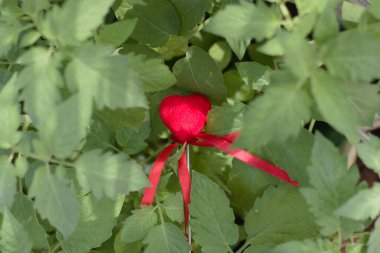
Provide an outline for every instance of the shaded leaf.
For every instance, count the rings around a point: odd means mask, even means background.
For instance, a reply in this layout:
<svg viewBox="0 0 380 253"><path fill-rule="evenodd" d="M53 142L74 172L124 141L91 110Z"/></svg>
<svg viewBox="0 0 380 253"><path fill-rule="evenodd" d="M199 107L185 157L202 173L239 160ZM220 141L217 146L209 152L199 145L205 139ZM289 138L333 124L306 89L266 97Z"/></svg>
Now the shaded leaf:
<svg viewBox="0 0 380 253"><path fill-rule="evenodd" d="M181 25L181 34L186 34L193 30L197 25L201 23L204 17L206 11L210 10L212 6L212 0L192 0L188 1L176 0L171 0L171 2L175 7L178 14Z"/></svg>
<svg viewBox="0 0 380 253"><path fill-rule="evenodd" d="M220 106L215 106L208 112L206 124L207 124L207 132L217 135L226 135L232 133L238 132L242 129L243 125L243 118L244 114L248 108L245 104L235 101L234 105L229 104L225 103Z"/></svg>
<svg viewBox="0 0 380 253"><path fill-rule="evenodd" d="M39 250L48 249L49 245L47 240L47 236L45 231L41 224L37 221L36 212L33 205L33 202L24 195L20 193L18 193L15 198L15 201L13 205L11 210L14 216L22 226L24 231L26 232L29 238L33 245L33 249Z"/></svg>
<svg viewBox="0 0 380 253"><path fill-rule="evenodd" d="M143 44L147 44L152 47L158 47L163 46L171 35L176 35L180 32L181 26L179 18L173 5L167 0L144 0L143 2L134 0L127 0L126 4L128 8L124 18L137 18L137 23L132 35L133 38Z"/></svg>
<svg viewBox="0 0 380 253"><path fill-rule="evenodd" d="M221 72L219 68L209 55L201 49L194 46L189 48L187 52L185 57L176 62L173 68L173 72L177 79L178 86L187 90L200 93L220 101L225 99L226 95L226 89L223 82L223 77Z"/></svg>
<svg viewBox="0 0 380 253"><path fill-rule="evenodd" d="M109 144L111 137L111 132L109 128L106 125L99 117L95 116L94 116L91 121L88 131L85 146L82 148L86 151L94 149L104 149L108 148L110 144Z"/></svg>
<svg viewBox="0 0 380 253"><path fill-rule="evenodd" d="M270 84L270 75L271 69L268 67L255 62L239 62L235 64L243 81L253 89L258 91L262 90L264 86L266 86Z"/></svg>

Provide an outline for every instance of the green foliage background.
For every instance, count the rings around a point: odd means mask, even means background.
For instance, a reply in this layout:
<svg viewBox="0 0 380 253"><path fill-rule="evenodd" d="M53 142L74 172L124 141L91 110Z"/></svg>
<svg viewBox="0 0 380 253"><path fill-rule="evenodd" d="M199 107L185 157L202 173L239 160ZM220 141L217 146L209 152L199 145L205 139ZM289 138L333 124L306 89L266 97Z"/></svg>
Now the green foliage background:
<svg viewBox="0 0 380 253"><path fill-rule="evenodd" d="M212 99L213 107L208 116L206 131L218 135L241 131L235 146L247 149L288 171L291 177L299 181L299 187L291 187L212 148L191 148L193 189L190 209L194 251L208 253L288 253L380 252L380 223L376 219L380 210L380 183L375 183L371 188L364 182L359 183L359 167L347 163L342 146L353 148L367 167L380 174L380 139L367 131L380 116L379 82L380 76L380 0L372 0L367 7L343 0L119 0L0 0L0 251L5 253L54 252L83 253L89 252L168 253L189 253L190 247L184 235L183 207L175 164L179 154L174 155L168 163L160 183L156 203L150 207L140 207L142 191L149 184L146 176L158 153L170 141L168 132L159 119L157 108L162 98L171 94L201 93Z"/></svg>

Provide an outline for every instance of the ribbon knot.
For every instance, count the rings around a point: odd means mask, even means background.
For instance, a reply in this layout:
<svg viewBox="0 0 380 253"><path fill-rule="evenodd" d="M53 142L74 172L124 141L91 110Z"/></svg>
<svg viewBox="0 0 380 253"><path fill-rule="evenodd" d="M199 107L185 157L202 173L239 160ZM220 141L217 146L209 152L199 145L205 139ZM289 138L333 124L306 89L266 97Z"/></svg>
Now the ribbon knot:
<svg viewBox="0 0 380 253"><path fill-rule="evenodd" d="M168 145L158 156L153 166L149 176L149 180L152 186L146 188L142 200L142 205L152 205L156 192L164 165L172 152L179 144L200 146L215 147L250 165L293 185L298 185L298 182L291 180L286 171L271 164L242 149L230 149L232 144L240 133L235 133L223 136L217 136L201 132L205 125L207 118L208 111L212 108L209 101L205 96L198 94L192 94L187 96L175 95L169 96L163 99L160 105L160 116L163 122L173 134L171 138L175 143ZM181 186L184 201L185 221L185 228L187 228L189 213L188 205L190 204L191 180L187 164L187 159L184 151L178 162L178 174Z"/></svg>

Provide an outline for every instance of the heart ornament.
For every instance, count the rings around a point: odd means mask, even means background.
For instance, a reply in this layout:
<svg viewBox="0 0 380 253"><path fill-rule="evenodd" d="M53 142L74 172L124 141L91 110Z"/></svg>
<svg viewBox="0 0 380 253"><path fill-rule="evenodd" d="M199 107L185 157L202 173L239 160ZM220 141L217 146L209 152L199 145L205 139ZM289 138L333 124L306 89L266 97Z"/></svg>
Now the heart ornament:
<svg viewBox="0 0 380 253"><path fill-rule="evenodd" d="M205 96L198 94L191 94L189 95L172 95L163 99L160 105L160 117L169 130L173 133L173 139L177 142L181 143L190 142L194 140L204 127L206 122L208 112L211 108L211 104Z"/></svg>

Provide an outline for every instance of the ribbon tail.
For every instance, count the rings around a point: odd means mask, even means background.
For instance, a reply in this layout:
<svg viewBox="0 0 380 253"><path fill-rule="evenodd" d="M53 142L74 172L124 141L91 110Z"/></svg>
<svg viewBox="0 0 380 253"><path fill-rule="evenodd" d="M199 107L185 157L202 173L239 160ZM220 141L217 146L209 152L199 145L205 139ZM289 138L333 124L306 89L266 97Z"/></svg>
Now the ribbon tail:
<svg viewBox="0 0 380 253"><path fill-rule="evenodd" d="M178 162L178 173L183 195L184 203L184 216L185 228L186 236L188 233L189 213L189 209L188 207L190 203L191 183L191 179L189 171L187 164L186 152L183 152Z"/></svg>
<svg viewBox="0 0 380 253"><path fill-rule="evenodd" d="M174 148L176 148L178 144L171 144L164 148L164 149L159 155L152 168L149 176L149 180L152 185L153 186L146 187L145 191L144 192L141 204L146 205L152 205L156 192L158 186L162 171L167 160L172 152Z"/></svg>
<svg viewBox="0 0 380 253"><path fill-rule="evenodd" d="M214 146L219 149L248 164L259 169L280 179L281 180L293 185L298 185L298 182L290 179L290 178L286 171L258 157L257 157L250 153L242 149L229 149L232 143L228 141L222 137L220 137L205 133L198 134L203 141Z"/></svg>

